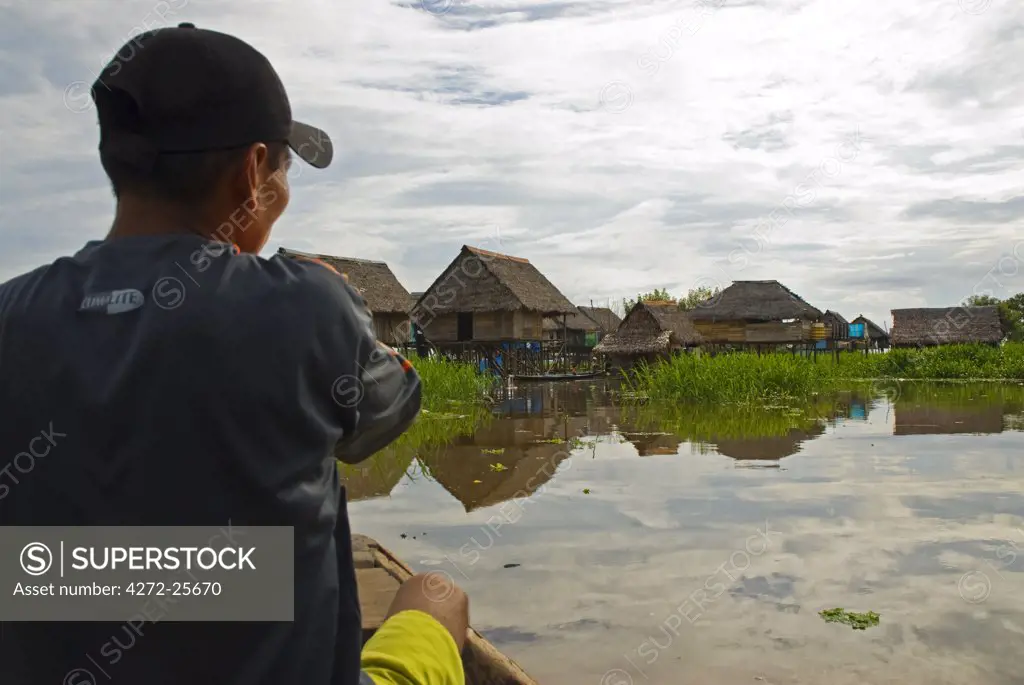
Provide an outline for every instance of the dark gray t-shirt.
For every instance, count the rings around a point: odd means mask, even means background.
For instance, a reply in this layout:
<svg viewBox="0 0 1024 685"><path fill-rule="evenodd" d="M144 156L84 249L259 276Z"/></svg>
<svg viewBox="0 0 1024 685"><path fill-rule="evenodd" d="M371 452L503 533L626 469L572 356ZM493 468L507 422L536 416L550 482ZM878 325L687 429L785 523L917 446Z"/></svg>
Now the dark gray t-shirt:
<svg viewBox="0 0 1024 685"><path fill-rule="evenodd" d="M321 264L277 256L270 259L238 254L235 247L189 235L121 238L87 244L80 252L0 285L0 525L213 525L222 526L289 525L295 528L295 622L287 624L161 622L148 626L107 670L113 684L337 685L357 682L360 624L345 503L334 460L359 461L390 443L412 422L420 406L420 381L406 360L376 342L363 300L340 275ZM124 629L122 624L6 623L0 635L0 681L9 685L58 683L88 655L101 660L98 650Z"/></svg>

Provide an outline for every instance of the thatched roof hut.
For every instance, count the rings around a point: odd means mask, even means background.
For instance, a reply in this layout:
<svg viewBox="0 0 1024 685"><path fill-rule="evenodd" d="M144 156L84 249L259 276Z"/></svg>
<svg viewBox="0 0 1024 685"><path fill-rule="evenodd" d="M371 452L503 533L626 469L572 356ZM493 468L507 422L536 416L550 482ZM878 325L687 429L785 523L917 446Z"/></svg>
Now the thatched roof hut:
<svg viewBox="0 0 1024 685"><path fill-rule="evenodd" d="M701 336L690 319L689 312L681 311L676 302L646 301L640 300L630 311L614 333L605 337L594 349L595 353L618 357L664 354L676 349L696 346L701 343Z"/></svg>
<svg viewBox="0 0 1024 685"><path fill-rule="evenodd" d="M973 343L998 344L1005 337L997 306L980 306L973 307L892 309L893 323L891 338L893 346L924 346Z"/></svg>
<svg viewBox="0 0 1024 685"><path fill-rule="evenodd" d="M815 321L823 316L822 312L808 303L777 280L734 281L735 282L691 311L691 319L696 322L733 321L763 322L793 319Z"/></svg>
<svg viewBox="0 0 1024 685"><path fill-rule="evenodd" d="M617 314L607 307L578 306L577 308L597 324L599 332L603 335L607 335L615 332L620 324L622 320Z"/></svg>
<svg viewBox="0 0 1024 685"><path fill-rule="evenodd" d="M422 307L431 295L436 295L440 285L455 290L454 297L436 297L440 301L431 304L430 309L434 315L456 312L478 312L511 311L522 309L538 312L546 316L578 313L575 307L528 259L492 252L464 244L458 255L424 293L419 302Z"/></svg>
<svg viewBox="0 0 1024 685"><path fill-rule="evenodd" d="M541 340L544 335L543 318L579 313L566 297L527 259L496 253L464 245L457 256L423 294L412 311L412 317L423 329L428 339L435 343L476 341Z"/></svg>
<svg viewBox="0 0 1024 685"><path fill-rule="evenodd" d="M864 324L867 332L868 339L874 341L888 341L889 337L888 333L874 322L863 315L859 315L850 323L857 324Z"/></svg>
<svg viewBox="0 0 1024 685"><path fill-rule="evenodd" d="M302 257L317 259L330 265L348 277L348 282L364 296L371 311L375 314L407 314L411 308L411 296L385 262L301 252L281 247L278 251L279 256Z"/></svg>

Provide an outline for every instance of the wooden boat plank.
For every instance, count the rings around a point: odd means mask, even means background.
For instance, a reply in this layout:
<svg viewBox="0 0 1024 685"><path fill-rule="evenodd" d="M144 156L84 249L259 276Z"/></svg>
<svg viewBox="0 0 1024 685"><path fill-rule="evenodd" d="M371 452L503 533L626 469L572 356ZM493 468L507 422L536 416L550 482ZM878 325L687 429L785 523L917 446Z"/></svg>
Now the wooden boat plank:
<svg viewBox="0 0 1024 685"><path fill-rule="evenodd" d="M356 575L362 618L362 631L371 633L380 627L384 621L392 601L400 585L399 581L385 569L381 568L356 569Z"/></svg>
<svg viewBox="0 0 1024 685"><path fill-rule="evenodd" d="M360 603L363 616L364 641L382 624L394 595L400 584L414 574L412 570L388 550L372 539L362 535L353 535L353 553L372 553L374 564L373 568L357 568L357 579ZM538 685L518 664L503 654L474 629L470 627L463 654L467 685Z"/></svg>

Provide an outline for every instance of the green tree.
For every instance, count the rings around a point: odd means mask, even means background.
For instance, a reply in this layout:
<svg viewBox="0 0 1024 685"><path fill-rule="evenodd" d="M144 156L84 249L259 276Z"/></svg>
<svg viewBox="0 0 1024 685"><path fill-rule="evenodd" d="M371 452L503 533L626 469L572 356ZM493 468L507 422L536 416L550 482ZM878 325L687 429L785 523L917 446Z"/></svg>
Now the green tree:
<svg viewBox="0 0 1024 685"><path fill-rule="evenodd" d="M710 299L718 296L721 292L721 288L717 287L713 288L706 286L698 286L700 287L690 289L685 296L678 301L680 309L687 311L695 309L702 303Z"/></svg>
<svg viewBox="0 0 1024 685"><path fill-rule="evenodd" d="M638 301L660 301L677 302L677 298L671 296L667 290L658 288L647 293L639 294L637 298L623 299L623 306L626 313L628 313Z"/></svg>
<svg viewBox="0 0 1024 685"><path fill-rule="evenodd" d="M1001 316L1004 324L1004 329L1007 333L1009 341L1020 342L1024 341L1024 293L1019 293L999 303Z"/></svg>
<svg viewBox="0 0 1024 685"><path fill-rule="evenodd" d="M1009 340L1017 342L1024 341L1024 293L1019 293L1003 301L991 295L972 295L966 299L965 305L969 307L982 306L998 306L1002 327Z"/></svg>

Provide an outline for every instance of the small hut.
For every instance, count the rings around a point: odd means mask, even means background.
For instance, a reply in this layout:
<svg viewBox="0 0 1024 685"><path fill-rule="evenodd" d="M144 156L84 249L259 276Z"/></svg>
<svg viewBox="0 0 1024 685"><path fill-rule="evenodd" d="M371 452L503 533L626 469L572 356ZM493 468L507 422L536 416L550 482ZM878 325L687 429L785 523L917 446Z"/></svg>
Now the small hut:
<svg viewBox="0 0 1024 685"><path fill-rule="evenodd" d="M569 347L590 348L597 344L596 337L598 329L598 324L580 311L566 316L563 323L562 317L545 317L543 324L543 328L546 340L560 341L564 340Z"/></svg>
<svg viewBox="0 0 1024 685"><path fill-rule="evenodd" d="M419 299L411 315L432 343L522 341L540 341L544 339L543 320L547 317L576 315L577 311L570 301L527 259L487 251L464 245L458 255Z"/></svg>
<svg viewBox="0 0 1024 685"><path fill-rule="evenodd" d="M377 339L390 345L403 345L410 341L409 312L411 308L411 297L385 262L301 252L280 247L277 254L288 257L302 257L320 260L347 276L349 284L361 293L373 315L373 325Z"/></svg>
<svg viewBox="0 0 1024 685"><path fill-rule="evenodd" d="M598 328L595 343L595 345L608 335L616 331L622 320L617 314L608 307L578 306L577 308L597 324Z"/></svg>
<svg viewBox="0 0 1024 685"><path fill-rule="evenodd" d="M646 301L641 300L635 304L614 333L606 337L594 348L594 352L605 357L613 368L626 369L639 361L650 362L668 357L674 353L701 345L701 336L690 319L689 312L682 311L676 302Z"/></svg>
<svg viewBox="0 0 1024 685"><path fill-rule="evenodd" d="M863 315L858 315L850 324L862 326L864 331L864 337L867 341L867 347L870 349L887 349L890 345L890 337L888 333L874 322Z"/></svg>
<svg viewBox="0 0 1024 685"><path fill-rule="evenodd" d="M920 308L892 310L893 322L891 338L893 347L930 346L975 343L997 345L1004 339L1004 334L997 306L968 307L962 306L949 308Z"/></svg>
<svg viewBox="0 0 1024 685"><path fill-rule="evenodd" d="M825 346L831 349L835 349L839 347L845 347L849 338L849 322L840 314L832 310L826 310L822 318L822 322L825 330Z"/></svg>
<svg viewBox="0 0 1024 685"><path fill-rule="evenodd" d="M705 342L716 345L725 344L746 346L808 343L812 341L812 324L821 320L823 313L776 280L758 280L754 281L737 281L690 312L690 317Z"/></svg>

